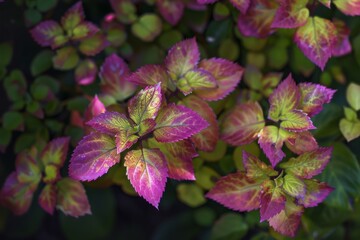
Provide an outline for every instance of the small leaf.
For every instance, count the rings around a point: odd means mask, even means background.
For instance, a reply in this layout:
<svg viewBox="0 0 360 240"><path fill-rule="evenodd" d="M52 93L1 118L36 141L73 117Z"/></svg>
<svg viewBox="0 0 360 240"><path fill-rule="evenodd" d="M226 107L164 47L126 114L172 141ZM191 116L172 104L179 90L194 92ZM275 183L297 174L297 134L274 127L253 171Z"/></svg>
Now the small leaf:
<svg viewBox="0 0 360 240"><path fill-rule="evenodd" d="M293 152L299 155L308 152L315 150L318 148L318 144L316 140L313 136L309 131L305 131L303 132L299 132L292 134L290 134L288 138L286 140L286 146Z"/></svg>
<svg viewBox="0 0 360 240"><path fill-rule="evenodd" d="M185 6L183 2L178 0L156 0L156 3L159 11L163 18L173 26L177 24L180 20L183 15L184 10Z"/></svg>
<svg viewBox="0 0 360 240"><path fill-rule="evenodd" d="M326 184L327 183L320 182L317 180L304 180L304 182L306 186L306 193L304 198L298 200L298 203L302 205L307 208L310 207L314 207L325 200L326 198L334 189Z"/></svg>
<svg viewBox="0 0 360 240"><path fill-rule="evenodd" d="M211 233L211 240L236 240L243 239L243 238L246 234L249 228L247 222L240 214L234 213L225 213L215 222L212 228Z"/></svg>
<svg viewBox="0 0 360 240"><path fill-rule="evenodd" d="M72 32L76 26L77 26L82 22L83 22L85 17L82 2L80 1L75 4L69 9L67 11L64 15L61 20L61 23L63 27L66 31Z"/></svg>
<svg viewBox="0 0 360 240"><path fill-rule="evenodd" d="M53 140L45 146L45 147L41 154L40 158L42 162L45 166L51 164L58 166L59 168L63 166L64 163L67 156L69 143L70 139L69 137L60 137L62 138L57 138Z"/></svg>
<svg viewBox="0 0 360 240"><path fill-rule="evenodd" d="M105 35L103 33L99 32L97 33L91 37L82 40L79 46L79 51L85 55L88 56L94 56L98 54L106 48L109 44L109 43L106 39Z"/></svg>
<svg viewBox="0 0 360 240"><path fill-rule="evenodd" d="M275 185L275 182L272 180L267 180L263 182L262 187L261 197L260 204L260 215L261 217L260 222L267 220L281 212L285 207L285 203L286 199L285 195L280 187Z"/></svg>
<svg viewBox="0 0 360 240"><path fill-rule="evenodd" d="M52 9L57 5L58 1L56 0L36 0L36 2L37 6L36 4L38 10L42 12L46 12Z"/></svg>
<svg viewBox="0 0 360 240"><path fill-rule="evenodd" d="M5 87L7 97L12 101L22 100L26 92L27 84L26 80L23 73L19 70L13 70L4 80L4 89Z"/></svg>
<svg viewBox="0 0 360 240"><path fill-rule="evenodd" d="M94 82L96 78L97 72L97 68L96 63L92 60L90 59L86 59L80 62L80 63L75 70L75 79L78 85L88 85Z"/></svg>
<svg viewBox="0 0 360 240"><path fill-rule="evenodd" d="M53 52L48 50L44 50L44 51L39 52L32 61L31 64L31 74L34 76L36 76L42 73L43 73L52 67L52 63L51 59L53 58Z"/></svg>
<svg viewBox="0 0 360 240"><path fill-rule="evenodd" d="M339 10L343 12L344 14L352 16L356 16L360 15L360 1L358 0L334 0L333 2Z"/></svg>
<svg viewBox="0 0 360 240"><path fill-rule="evenodd" d="M110 5L111 3L112 8L116 14L117 19L121 22L127 24L131 23L135 21L137 17L136 14L136 7L132 1L130 0L110 0Z"/></svg>
<svg viewBox="0 0 360 240"><path fill-rule="evenodd" d="M75 41L79 41L93 36L99 31L99 28L93 24L89 22L83 22L78 25L72 30L72 35L71 39Z"/></svg>
<svg viewBox="0 0 360 240"><path fill-rule="evenodd" d="M176 189L179 200L189 206L194 208L203 205L206 201L203 191L198 185L194 184L187 184L183 183L178 185Z"/></svg>
<svg viewBox="0 0 360 240"><path fill-rule="evenodd" d="M127 153L124 164L127 169L127 175L136 192L156 208L157 208L165 188L166 181L168 176L168 171L165 160L165 157L159 149L143 149L139 150L133 150Z"/></svg>
<svg viewBox="0 0 360 240"><path fill-rule="evenodd" d="M209 126L209 123L205 120L196 112L184 106L171 104L161 110L158 115L156 119L157 125L153 133L156 140L160 142L174 142L185 139L193 135L198 133Z"/></svg>
<svg viewBox="0 0 360 240"><path fill-rule="evenodd" d="M286 176L282 179L284 180L282 187L285 192L291 196L297 198L297 199L301 199L304 198L306 191L306 186L303 181L299 178L292 174L289 173L285 175Z"/></svg>
<svg viewBox="0 0 360 240"><path fill-rule="evenodd" d="M350 83L347 88L346 94L346 98L351 107L356 111L360 110L360 93L359 95L360 89L360 85L354 83Z"/></svg>
<svg viewBox="0 0 360 240"><path fill-rule="evenodd" d="M127 81L134 83L143 87L151 86L155 85L160 82L161 82L161 87L164 93L167 89L168 83L168 76L165 68L161 65L146 65L142 67L141 67L135 72L130 75L127 79Z"/></svg>
<svg viewBox="0 0 360 240"><path fill-rule="evenodd" d="M56 186L52 184L47 184L42 190L39 196L38 203L39 201L39 204L43 209L44 210L51 215L53 215L56 205L56 201L57 195L56 190L57 192Z"/></svg>
<svg viewBox="0 0 360 240"><path fill-rule="evenodd" d="M280 115L280 119L282 120L280 127L288 131L297 132L307 131L308 130L315 129L315 127L312 122L308 115L300 110L291 110Z"/></svg>
<svg viewBox="0 0 360 240"><path fill-rule="evenodd" d="M274 28L296 28L302 26L307 22L309 15L309 10L306 6L308 2L307 0L280 0L280 5L275 15L274 20L271 26Z"/></svg>
<svg viewBox="0 0 360 240"><path fill-rule="evenodd" d="M116 136L115 143L116 141L117 154L119 154L125 150L129 148L137 142L139 138L139 136L135 135L131 135L131 134L125 131L120 131Z"/></svg>
<svg viewBox="0 0 360 240"><path fill-rule="evenodd" d="M251 154L246 152L247 151L243 151L243 164L246 172L246 176L251 179L259 179L264 180L270 178L268 177L273 177L278 175L278 172L273 169L272 168L261 161L256 157Z"/></svg>
<svg viewBox="0 0 360 240"><path fill-rule="evenodd" d="M96 116L88 122L86 123L97 131L114 136L120 132L125 131L125 132L129 130L132 127L126 116L117 112L106 111L106 112L100 114Z"/></svg>
<svg viewBox="0 0 360 240"><path fill-rule="evenodd" d="M176 84L179 90L185 94L183 95L187 95L197 89L208 89L215 88L217 85L215 78L208 72L204 70L198 69L194 70L191 70L187 71L184 75L177 80Z"/></svg>
<svg viewBox="0 0 360 240"><path fill-rule="evenodd" d="M10 64L11 60L13 56L13 48L12 44L7 42L2 42L4 43L0 43L0 55L2 56L0 60L0 67L4 67Z"/></svg>
<svg viewBox="0 0 360 240"><path fill-rule="evenodd" d="M85 111L84 116L84 120L88 120L92 119L92 118L97 116L106 111L106 109L104 105L99 99L96 94L93 98Z"/></svg>
<svg viewBox="0 0 360 240"><path fill-rule="evenodd" d="M162 22L160 18L155 14L151 13L147 13L147 14L142 15L137 21L132 24L131 29L132 33L137 37L146 42L150 42L152 41L161 33L162 29Z"/></svg>
<svg viewBox="0 0 360 240"><path fill-rule="evenodd" d="M344 21L338 19L334 19L333 22L336 28L337 32L337 39L336 44L332 50L332 52L333 56L337 56L335 57L342 56L348 54L352 51L352 47L350 42L349 40L350 30L346 25Z"/></svg>
<svg viewBox="0 0 360 240"><path fill-rule="evenodd" d="M28 184L28 188L34 190L38 187L37 186L41 179L41 171L36 161L30 154L25 151L19 153L16 157L15 163L18 183L19 182L20 183Z"/></svg>
<svg viewBox="0 0 360 240"><path fill-rule="evenodd" d="M54 68L60 70L70 70L74 68L75 68L79 61L79 56L77 53L76 49L70 46L67 46L57 50L56 54L53 58L52 61L53 59Z"/></svg>
<svg viewBox="0 0 360 240"><path fill-rule="evenodd" d="M352 121L345 119L341 119L339 125L340 130L348 142L349 142L359 137L360 135L360 122L358 119L354 121Z"/></svg>
<svg viewBox="0 0 360 240"><path fill-rule="evenodd" d="M54 49L59 47L63 45L68 41L67 37L62 34L64 34L62 29L60 25L56 22L51 20L47 20L42 22L35 27L30 31L31 34L33 39L40 45L46 47L46 46L50 46Z"/></svg>

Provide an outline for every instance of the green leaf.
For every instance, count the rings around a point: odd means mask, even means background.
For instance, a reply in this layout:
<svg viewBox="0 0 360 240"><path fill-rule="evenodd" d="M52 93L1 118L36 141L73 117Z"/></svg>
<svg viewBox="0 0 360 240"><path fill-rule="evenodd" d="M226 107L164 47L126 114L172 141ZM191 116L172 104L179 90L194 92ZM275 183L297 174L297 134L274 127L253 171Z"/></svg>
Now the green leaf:
<svg viewBox="0 0 360 240"><path fill-rule="evenodd" d="M30 70L31 68L31 74L34 76L36 76L46 71L52 67L52 63L51 60L53 56L53 52L49 50L46 50L39 52L35 57L31 63Z"/></svg>
<svg viewBox="0 0 360 240"><path fill-rule="evenodd" d="M42 16L40 12L34 9L26 9L24 13L25 20L28 24L28 25L32 26L40 22L42 18Z"/></svg>
<svg viewBox="0 0 360 240"><path fill-rule="evenodd" d="M205 203L206 201L203 190L198 186L195 184L179 184L177 188L177 192L179 200L184 203L191 207L196 207L201 205Z"/></svg>
<svg viewBox="0 0 360 240"><path fill-rule="evenodd" d="M143 41L148 42L152 41L161 33L162 29L162 22L160 18L157 15L153 14L145 14L139 18L137 22L133 23L131 27L132 33Z"/></svg>
<svg viewBox="0 0 360 240"><path fill-rule="evenodd" d="M229 213L221 216L216 222L213 227L211 231L211 240L238 240L243 238L247 232L249 227L240 214L234 213Z"/></svg>
<svg viewBox="0 0 360 240"><path fill-rule="evenodd" d="M54 68L60 70L70 70L72 69L78 64L79 60L79 56L77 53L76 49L70 46L62 48L58 50L57 50L56 54L53 58L52 61L53 59Z"/></svg>
<svg viewBox="0 0 360 240"><path fill-rule="evenodd" d="M36 0L36 5L37 9L41 12L45 12L48 11L56 6L57 2L57 0Z"/></svg>
<svg viewBox="0 0 360 240"><path fill-rule="evenodd" d="M355 121L351 121L345 118L340 120L339 127L341 132L344 136L348 142L349 142L359 137L360 135L360 122L357 118Z"/></svg>
<svg viewBox="0 0 360 240"><path fill-rule="evenodd" d="M4 43L0 43L0 67L4 67L8 65L11 61L13 54L13 48L11 43L5 42Z"/></svg>
<svg viewBox="0 0 360 240"><path fill-rule="evenodd" d="M356 111L360 110L360 85L354 83L350 83L347 89L346 96L348 102L352 108Z"/></svg>
<svg viewBox="0 0 360 240"><path fill-rule="evenodd" d="M304 197L306 190L304 182L299 178L291 174L286 174L284 178L283 188L286 193L293 197L300 198Z"/></svg>
<svg viewBox="0 0 360 240"><path fill-rule="evenodd" d="M24 121L22 113L9 111L10 112L6 112L3 116L3 127L8 130L19 130L23 127Z"/></svg>
<svg viewBox="0 0 360 240"><path fill-rule="evenodd" d="M11 101L15 101L23 99L26 92L27 83L25 78L22 72L21 71L16 69L11 72L4 80L4 87L6 91L7 96Z"/></svg>

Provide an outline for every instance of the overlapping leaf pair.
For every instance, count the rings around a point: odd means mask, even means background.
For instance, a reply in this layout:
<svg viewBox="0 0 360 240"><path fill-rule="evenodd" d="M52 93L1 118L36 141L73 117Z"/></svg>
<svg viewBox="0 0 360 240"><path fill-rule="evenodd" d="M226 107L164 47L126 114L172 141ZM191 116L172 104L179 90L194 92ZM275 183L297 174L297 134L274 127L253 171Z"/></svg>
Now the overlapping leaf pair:
<svg viewBox="0 0 360 240"><path fill-rule="evenodd" d="M69 178L61 178L60 173L60 169L64 164L68 152L69 138L64 137L55 139L48 143L39 154L36 148L32 148L30 152L25 151L17 155L16 164L16 170L8 176L0 193L1 199L1 203L11 209L15 214L20 215L25 213L30 207L34 193L41 181L46 184L40 194L38 201L40 206L49 214L53 214L55 207L68 215L76 217L91 213L90 206L84 189L81 183Z"/></svg>

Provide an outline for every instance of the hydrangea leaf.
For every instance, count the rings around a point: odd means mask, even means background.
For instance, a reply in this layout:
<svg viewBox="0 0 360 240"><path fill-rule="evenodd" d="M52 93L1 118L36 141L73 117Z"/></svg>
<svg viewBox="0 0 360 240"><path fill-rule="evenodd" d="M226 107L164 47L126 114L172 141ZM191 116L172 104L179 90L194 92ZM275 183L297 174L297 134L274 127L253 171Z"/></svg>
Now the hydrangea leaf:
<svg viewBox="0 0 360 240"><path fill-rule="evenodd" d="M280 5L277 11L276 12L272 26L274 28L295 28L299 27L303 25L307 22L309 15L309 10L306 6L308 2L308 0L280 0Z"/></svg>
<svg viewBox="0 0 360 240"><path fill-rule="evenodd" d="M304 153L307 152L312 151L318 148L318 144L316 140L313 136L309 131L305 131L303 132L299 132L292 134L290 134L285 143L288 148L293 152L299 155Z"/></svg>
<svg viewBox="0 0 360 240"><path fill-rule="evenodd" d="M323 70L324 70L327 61L332 55L332 50L336 44L336 33L337 33L335 25L329 20L318 17L309 17L307 23L299 28L297 30L294 36L294 40L299 48L304 54L309 59Z"/></svg>
<svg viewBox="0 0 360 240"><path fill-rule="evenodd" d="M81 41L81 42L79 46L79 51L85 55L88 56L94 56L98 54L106 48L109 44L104 34L100 32L97 32L96 34Z"/></svg>
<svg viewBox="0 0 360 240"><path fill-rule="evenodd" d="M136 135L132 135L127 131L120 131L116 136L115 143L116 141L117 154L119 154L125 150L129 148L137 142L139 138L140 137Z"/></svg>
<svg viewBox="0 0 360 240"><path fill-rule="evenodd" d="M18 182L21 183L27 183L34 186L35 190L37 185L40 181L41 179L41 173L40 169L35 160L29 153L25 152L20 152L16 157L15 163Z"/></svg>
<svg viewBox="0 0 360 240"><path fill-rule="evenodd" d="M273 180L267 180L263 182L262 187L260 202L260 222L267 220L272 217L284 210L285 206L286 198L281 188L282 187L277 186Z"/></svg>
<svg viewBox="0 0 360 240"><path fill-rule="evenodd" d="M129 121L125 115L117 112L107 111L103 113L100 113L102 114L96 116L88 122L86 123L90 126L96 130L100 132L114 136L120 132L129 130L132 127Z"/></svg>
<svg viewBox="0 0 360 240"><path fill-rule="evenodd" d="M246 176L251 179L259 179L264 180L270 177L278 176L278 172L258 159L257 157L245 151L243 151L243 165L245 169L246 173Z"/></svg>
<svg viewBox="0 0 360 240"><path fill-rule="evenodd" d="M169 179L170 178L177 180L195 180L194 167L193 169L192 159L198 156L194 146L190 140L182 140L175 143L160 143L156 141L157 140L153 139L149 139L149 146L152 148L159 148L164 155L167 163Z"/></svg>
<svg viewBox="0 0 360 240"><path fill-rule="evenodd" d="M360 15L360 1L358 0L333 0L333 2L339 10L343 12L344 14L352 16L356 16Z"/></svg>
<svg viewBox="0 0 360 240"><path fill-rule="evenodd" d="M203 69L211 74L215 79L217 83L217 87L210 89L199 90L195 90L196 94L205 100L210 101L216 101L222 99L228 95L229 93L233 91L240 81L244 71L244 69L237 64L225 59L215 58L207 59L202 60L199 64L199 68Z"/></svg>
<svg viewBox="0 0 360 240"><path fill-rule="evenodd" d="M56 205L57 194L57 190L55 185L51 184L47 184L42 190L39 196L38 203L39 201L39 204L43 209L45 211L51 215L53 215Z"/></svg>
<svg viewBox="0 0 360 240"><path fill-rule="evenodd" d="M280 120L285 113L289 112L297 107L299 103L300 99L300 93L298 88L290 73L290 75L283 81L282 81L269 97L270 107L268 117L273 120L276 121Z"/></svg>
<svg viewBox="0 0 360 240"><path fill-rule="evenodd" d="M72 40L76 40L77 41L82 40L86 38L91 37L96 34L99 30L99 28L95 25L89 22L83 22L78 25L72 30Z"/></svg>
<svg viewBox="0 0 360 240"><path fill-rule="evenodd" d="M191 139L197 148L202 151L208 151L210 152L214 150L216 145L219 138L219 130L217 121L216 116L214 112L210 106L203 100L193 95L190 95L182 100L182 103L189 108L194 110L203 118L207 120L210 125L197 134L193 135Z"/></svg>
<svg viewBox="0 0 360 240"><path fill-rule="evenodd" d="M87 198L85 190L82 184L79 182L70 178L64 178L57 183L58 194L57 195L57 203L56 208L62 211L65 215L69 215L75 217L83 216L87 214L91 214L90 204Z"/></svg>
<svg viewBox="0 0 360 240"><path fill-rule="evenodd" d="M330 102L336 90L334 90L318 84L308 83L301 83L298 85L300 92L301 96L298 108L301 109L311 117L312 117L317 114L323 109L323 105Z"/></svg>
<svg viewBox="0 0 360 240"><path fill-rule="evenodd" d="M155 207L157 208L165 188L166 181L168 176L168 169L167 169L165 157L162 152L158 149L141 149L139 150L133 150L127 153L125 157L125 165L128 177L132 185L135 189L137 193Z"/></svg>
<svg viewBox="0 0 360 240"><path fill-rule="evenodd" d="M87 59L83 61L76 67L75 72L75 79L78 85L88 85L94 82L96 78L97 72L97 68L96 64L93 60L89 59Z"/></svg>
<svg viewBox="0 0 360 240"><path fill-rule="evenodd" d="M171 104L161 110L158 115L156 119L157 125L153 133L156 140L160 142L174 142L188 138L193 135L198 133L209 126L209 123L205 120L196 112L182 105L177 105Z"/></svg>
<svg viewBox="0 0 360 240"><path fill-rule="evenodd" d="M253 179L247 178L245 174L241 172L237 172L223 177L218 180L215 185L205 196L221 204L230 209L238 211L249 211L260 208L261 181L257 181Z"/></svg>
<svg viewBox="0 0 360 240"><path fill-rule="evenodd" d="M64 165L65 160L67 156L70 139L70 137L60 137L62 138L57 138L48 143L42 152L40 158L42 162L45 166L51 164L61 167Z"/></svg>
<svg viewBox="0 0 360 240"><path fill-rule="evenodd" d="M306 186L303 181L303 180L293 174L287 173L283 179L283 183L282 187L285 192L289 195L298 199L300 199L304 198L306 191Z"/></svg>
<svg viewBox="0 0 360 240"><path fill-rule="evenodd" d="M225 116L221 123L220 128L220 135L221 139L230 144L235 146L249 144L257 138L259 132L264 128L265 124L263 113L261 106L256 102L251 102L238 105Z"/></svg>
<svg viewBox="0 0 360 240"><path fill-rule="evenodd" d="M157 83L161 82L161 87L164 92L167 90L168 82L168 76L165 68L161 65L146 65L142 67L141 67L135 72L130 75L127 79L129 81L136 84L141 86L144 87L156 85Z"/></svg>
<svg viewBox="0 0 360 240"><path fill-rule="evenodd" d="M153 13L146 13L137 19L137 21L132 24L131 29L132 33L143 41L146 42L150 42L152 41L161 33L162 29L162 23L161 18L157 15Z"/></svg>
<svg viewBox="0 0 360 240"><path fill-rule="evenodd" d="M156 0L156 3L160 13L163 18L172 25L176 25L180 20L183 15L184 10L185 6L183 2L180 0Z"/></svg>
<svg viewBox="0 0 360 240"><path fill-rule="evenodd" d="M247 11L250 6L251 1L249 0L230 0L231 4L236 8L243 14L246 14Z"/></svg>
<svg viewBox="0 0 360 240"><path fill-rule="evenodd" d="M131 99L128 105L128 109L130 118L137 124L139 124L143 121L147 119L155 119L161 106L162 100L161 86L159 82L157 85L147 87L141 91Z"/></svg>
<svg viewBox="0 0 360 240"><path fill-rule="evenodd" d="M33 39L40 45L46 47L46 46L50 46L54 49L59 47L66 43L68 40L68 38L64 36L64 33L60 25L56 22L52 20L48 20L42 22L32 29L31 29L30 33L31 33Z"/></svg>
<svg viewBox="0 0 360 240"><path fill-rule="evenodd" d="M349 142L359 137L360 135L360 122L359 120L351 121L345 118L340 120L339 127L341 132L344 136L348 142Z"/></svg>
<svg viewBox="0 0 360 240"><path fill-rule="evenodd" d="M346 98L350 106L356 111L360 110L360 93L359 95L360 89L360 85L354 83L350 83L347 88L346 94Z"/></svg>
<svg viewBox="0 0 360 240"><path fill-rule="evenodd" d="M194 69L197 65L200 59L200 54L198 46L194 37L190 39L184 40L174 45L169 51L166 57L165 61L165 65L171 78L175 81L180 77L190 70Z"/></svg>
<svg viewBox="0 0 360 240"><path fill-rule="evenodd" d="M280 126L282 128L289 131L298 132L314 129L315 129L315 127L312 122L309 116L305 113L300 110L292 110L282 114L280 118L282 120Z"/></svg>
<svg viewBox="0 0 360 240"><path fill-rule="evenodd" d="M74 68L75 68L79 61L79 56L75 48L71 46L67 46L57 50L56 54L53 58L53 64L55 69L62 70L70 70Z"/></svg>
<svg viewBox="0 0 360 240"><path fill-rule="evenodd" d="M64 15L61 20L61 23L63 27L66 31L72 32L74 29L76 27L81 23L83 22L85 17L83 8L81 0L75 4L69 9L67 11Z"/></svg>
<svg viewBox="0 0 360 240"><path fill-rule="evenodd" d="M352 50L351 44L349 40L350 30L346 25L344 21L338 19L334 19L333 22L336 28L337 32L337 39L335 47L332 50L332 52L333 56L337 56L336 57L345 55L350 53Z"/></svg>
<svg viewBox="0 0 360 240"><path fill-rule="evenodd" d="M282 150L282 147L285 140L289 137L289 133L282 129L275 126L266 126L259 134L259 140L258 142L261 148L269 159L273 168L274 167L286 156Z"/></svg>
<svg viewBox="0 0 360 240"><path fill-rule="evenodd" d="M271 27L278 5L276 1L272 0L253 0L246 14L240 14L238 18L237 26L242 34L247 37L258 37L262 38L267 36L274 32L274 31Z"/></svg>
<svg viewBox="0 0 360 240"><path fill-rule="evenodd" d="M292 158L288 161L279 165L283 168L287 170L285 171L302 178L309 179L321 173L322 171L328 163L331 157L332 148L328 147L329 148L320 148L316 150L310 152L306 152L296 158Z"/></svg>
<svg viewBox="0 0 360 240"><path fill-rule="evenodd" d="M204 70L198 69L194 69L196 70L190 70L188 71L177 80L176 84L179 90L183 92L185 96L189 94L193 91L197 89L208 89L215 88L217 85L216 79L208 72Z"/></svg>
<svg viewBox="0 0 360 240"><path fill-rule="evenodd" d="M326 198L334 189L326 184L327 183L320 182L317 180L310 179L312 180L304 180L304 182L306 186L306 193L304 198L298 200L298 203L302 205L306 208L313 207L317 206L319 203L323 202Z"/></svg>
<svg viewBox="0 0 360 240"><path fill-rule="evenodd" d="M120 156L117 154L115 142L113 138L107 135L95 132L93 132L82 139L77 146L74 151L71 158L70 162L69 171L69 175L74 179L85 181L88 181L96 179L101 176L107 172L109 168L120 161Z"/></svg>

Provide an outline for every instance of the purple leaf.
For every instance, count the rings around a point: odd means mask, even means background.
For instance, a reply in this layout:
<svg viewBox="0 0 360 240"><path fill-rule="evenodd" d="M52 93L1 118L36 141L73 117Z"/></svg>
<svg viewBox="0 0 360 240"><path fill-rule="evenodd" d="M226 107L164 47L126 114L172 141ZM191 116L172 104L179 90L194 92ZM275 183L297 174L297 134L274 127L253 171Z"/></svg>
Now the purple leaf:
<svg viewBox="0 0 360 240"><path fill-rule="evenodd" d="M307 1L299 0L280 0L280 5L276 12L273 23L271 24L272 28L296 28L306 24L307 21L309 16L309 9L305 6L307 5Z"/></svg>
<svg viewBox="0 0 360 240"><path fill-rule="evenodd" d="M73 30L73 35L71 39L75 41L80 41L87 38L94 36L98 31L99 33L99 28L95 25L89 22L85 22L85 21L77 25Z"/></svg>
<svg viewBox="0 0 360 240"><path fill-rule="evenodd" d="M56 186L52 184L47 184L42 190L39 196L39 198L38 200L39 204L43 209L44 210L51 215L53 215L56 205L57 191Z"/></svg>
<svg viewBox="0 0 360 240"><path fill-rule="evenodd" d="M111 44L107 41L105 34L101 32L97 32L95 35L86 38L81 41L79 46L78 48L80 52L87 56L94 56L98 54L102 51L108 46Z"/></svg>
<svg viewBox="0 0 360 240"><path fill-rule="evenodd" d="M180 20L183 15L184 9L184 5L183 1L179 0L156 0L156 3L160 13L164 19L172 25L176 25Z"/></svg>
<svg viewBox="0 0 360 240"><path fill-rule="evenodd" d="M119 154L125 150L129 148L137 142L139 138L140 137L136 135L132 135L127 131L120 131L116 136L115 143L116 141L117 154Z"/></svg>
<svg viewBox="0 0 360 240"><path fill-rule="evenodd" d="M250 6L251 2L251 0L230 0L231 4L241 12L241 14L246 14L247 11Z"/></svg>
<svg viewBox="0 0 360 240"><path fill-rule="evenodd" d="M126 116L123 114L116 112L115 112L108 111L96 116L91 120L86 123L90 126L96 130L103 133L114 136L120 132L124 131L128 131L132 127Z"/></svg>
<svg viewBox="0 0 360 240"><path fill-rule="evenodd" d="M83 22L85 17L83 8L82 1L80 1L75 4L69 9L68 9L64 15L61 20L61 23L63 27L66 31L73 31L76 26Z"/></svg>
<svg viewBox="0 0 360 240"><path fill-rule="evenodd" d="M352 50L351 44L349 40L350 30L346 25L344 21L338 19L334 19L333 22L336 28L337 32L337 40L335 45L332 51L333 56L337 57L345 55L350 53Z"/></svg>
<svg viewBox="0 0 360 240"><path fill-rule="evenodd" d="M280 187L276 186L274 181L272 180L268 180L264 182L263 181L262 188L260 204L260 215L261 217L260 222L262 222L274 216L280 212L285 208L285 204L286 198Z"/></svg>
<svg viewBox="0 0 360 240"><path fill-rule="evenodd" d="M70 137L63 137L54 139L49 143L48 143L42 152L40 158L42 162L45 166L51 164L52 164L60 168L63 166L68 153L68 149L70 140Z"/></svg>
<svg viewBox="0 0 360 240"><path fill-rule="evenodd" d="M52 20L48 20L40 23L30 31L31 34L34 40L40 45L46 47L46 46L50 46L54 49L59 47L66 43L69 39L63 35L64 33L60 25L56 22Z"/></svg>
<svg viewBox="0 0 360 240"><path fill-rule="evenodd" d="M80 64L76 67L75 72L75 79L78 85L88 85L94 82L96 78L97 72L98 71L97 68L96 64L93 60L89 59L85 59L84 61L80 62Z"/></svg>
<svg viewBox="0 0 360 240"><path fill-rule="evenodd" d="M327 183L320 182L317 180L310 179L312 180L304 180L304 182L306 186L306 193L304 198L298 200L298 203L302 205L307 208L310 207L314 207L325 200L326 198L334 189L326 184Z"/></svg>
<svg viewBox="0 0 360 240"><path fill-rule="evenodd" d="M127 81L131 82L143 87L152 86L157 84L157 83L161 82L161 87L164 92L167 90L168 82L168 78L169 78L165 68L161 65L146 65L142 67L141 67L135 72L130 75L127 79Z"/></svg>
<svg viewBox="0 0 360 240"><path fill-rule="evenodd" d="M292 134L289 137L285 142L287 147L293 152L299 155L308 152L312 151L318 148L318 144L316 140L309 131L304 131L306 132L300 132Z"/></svg>

